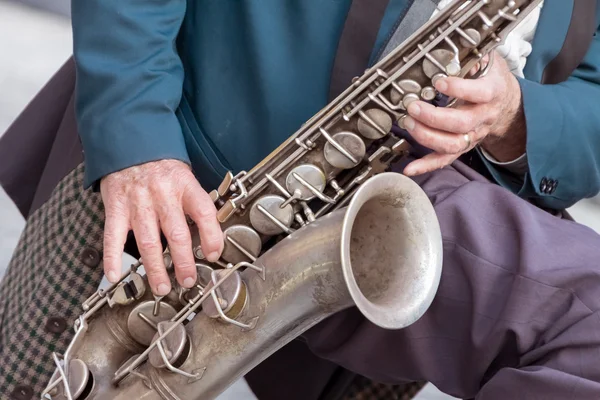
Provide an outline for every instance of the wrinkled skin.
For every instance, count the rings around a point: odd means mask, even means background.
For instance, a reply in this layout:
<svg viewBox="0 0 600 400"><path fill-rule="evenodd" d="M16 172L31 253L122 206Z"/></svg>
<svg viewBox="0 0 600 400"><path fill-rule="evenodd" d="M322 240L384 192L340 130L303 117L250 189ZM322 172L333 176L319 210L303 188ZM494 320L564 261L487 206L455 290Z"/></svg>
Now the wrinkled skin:
<svg viewBox="0 0 600 400"><path fill-rule="evenodd" d="M166 295L171 288L162 257L163 250L160 237L161 230L166 237L175 268L177 280L183 287L190 288L195 284L197 274L192 248L191 234L186 219L186 214L197 224L204 254L209 261L215 261L219 258L223 248L223 235L216 217L216 209L209 196L198 182L187 164L176 160L162 160L131 167L111 174L102 179L100 189L105 208L106 217L104 239L104 270L108 280L114 283L121 277L121 259L128 232L133 230L153 294Z"/></svg>
<svg viewBox="0 0 600 400"><path fill-rule="evenodd" d="M406 175L413 176L439 169L452 163L462 154L480 144L499 161L511 161L525 152L525 126L521 100L521 91L518 81L510 71L504 59L495 53L493 63L485 76L478 79L465 79L454 77L443 78L436 82L436 90L450 97L459 99L457 105L449 108L437 107L422 101L416 101L408 107L408 116L404 122L408 131L415 140L434 152L408 164L404 171ZM485 65L489 60L488 56L481 61ZM470 73L475 74L480 66L478 65ZM469 135L470 143L464 138L465 133Z"/></svg>

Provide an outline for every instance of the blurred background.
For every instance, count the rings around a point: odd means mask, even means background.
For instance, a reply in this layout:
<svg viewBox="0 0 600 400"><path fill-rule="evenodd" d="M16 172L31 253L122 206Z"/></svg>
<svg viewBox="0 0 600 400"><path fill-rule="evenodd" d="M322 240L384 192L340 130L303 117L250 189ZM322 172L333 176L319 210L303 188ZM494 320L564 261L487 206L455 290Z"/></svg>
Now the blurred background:
<svg viewBox="0 0 600 400"><path fill-rule="evenodd" d="M21 111L49 79L69 57L72 51L72 38L70 26L70 0L0 0L0 136L4 133L8 127ZM24 225L24 221L13 204L0 187L0 278L4 273ZM600 232L600 199L596 198L581 202L569 210L576 220ZM250 400L255 398L242 381L221 396L218 400ZM449 400L453 398L441 394L433 385L429 385L418 395L418 400Z"/></svg>

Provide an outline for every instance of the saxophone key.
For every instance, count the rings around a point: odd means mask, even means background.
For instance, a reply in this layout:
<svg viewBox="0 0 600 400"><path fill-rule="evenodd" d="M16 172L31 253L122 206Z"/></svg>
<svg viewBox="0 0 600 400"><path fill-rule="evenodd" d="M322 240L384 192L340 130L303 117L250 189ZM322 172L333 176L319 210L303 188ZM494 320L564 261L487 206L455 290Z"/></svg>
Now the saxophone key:
<svg viewBox="0 0 600 400"><path fill-rule="evenodd" d="M240 273L236 271L231 272L226 270L214 270L213 277L209 285L205 288L205 292L214 290L216 295L202 303L202 312L211 318L217 318L225 316L234 319L240 315L246 305L247 297L247 291L245 283L242 281ZM212 289L215 283L222 279L226 274L231 274L216 290Z"/></svg>
<svg viewBox="0 0 600 400"><path fill-rule="evenodd" d="M260 253L262 246L262 242L258 233L253 229L244 225L234 225L224 230L224 235L225 239L224 244L224 248L221 257L226 261L235 264L244 261L255 261Z"/></svg>
<svg viewBox="0 0 600 400"><path fill-rule="evenodd" d="M390 131L392 127L392 119L388 113L378 108L373 108L363 112L359 112L360 118L357 123L357 128L359 132L363 137L374 140L379 139L387 135Z"/></svg>
<svg viewBox="0 0 600 400"><path fill-rule="evenodd" d="M397 121L398 126L402 129L405 130L406 130L406 127L404 122L408 115L406 114L404 114L400 116L400 117Z"/></svg>
<svg viewBox="0 0 600 400"><path fill-rule="evenodd" d="M458 65L458 72L460 72L460 64L456 64L454 52L446 49L436 49L425 55L425 59L423 59L422 66L423 71L429 78L433 78L433 76L441 72L445 74L454 75L449 72L457 72L456 68Z"/></svg>
<svg viewBox="0 0 600 400"><path fill-rule="evenodd" d="M311 164L304 164L296 167L290 171L286 178L286 189L291 193L298 191L298 199L307 201L311 200L315 197L317 192L322 193L326 186L326 177L322 170L316 166Z"/></svg>
<svg viewBox="0 0 600 400"><path fill-rule="evenodd" d="M405 109L407 109L411 103L420 100L420 96L418 94L410 93L406 95L405 95L403 99L402 100L402 104Z"/></svg>
<svg viewBox="0 0 600 400"><path fill-rule="evenodd" d="M93 388L93 377L87 365L81 359L73 359L69 362L68 375L68 385L70 394L72 399L85 398ZM59 380L58 384L51 389L48 393L52 398L61 399L67 399L63 382L60 377L60 372L56 370L49 382L53 384Z"/></svg>
<svg viewBox="0 0 600 400"><path fill-rule="evenodd" d="M157 368L163 368L167 367L167 363L176 368L182 365L190 352L191 348L185 328L182 324L170 321L162 321L157 325L158 330L152 339L152 343L156 342L164 333L174 325L177 326L153 348L148 355L148 359L151 365ZM161 353L161 347L163 351Z"/></svg>
<svg viewBox="0 0 600 400"><path fill-rule="evenodd" d="M281 196L273 195L268 195L260 198L254 203L250 210L249 215L250 221L253 228L260 233L265 235L272 236L288 231L293 221L294 213L292 205L288 204L282 208L281 206L285 201Z"/></svg>
<svg viewBox="0 0 600 400"><path fill-rule="evenodd" d="M339 150L338 146L333 146L329 140L324 147L324 156L328 163L332 165L333 167L343 169L349 169L355 167L363 158L366 152L366 147L364 141L356 134L349 132L339 132L332 136L332 140L339 144L345 151L353 156L352 159Z"/></svg>
<svg viewBox="0 0 600 400"><path fill-rule="evenodd" d="M432 87L431 86L427 86L422 89L421 94L421 98L426 101L431 101L435 99L437 94L436 90Z"/></svg>
<svg viewBox="0 0 600 400"><path fill-rule="evenodd" d="M236 204L231 200L226 201L217 212L217 220L221 223L223 223L230 219L237 210Z"/></svg>
<svg viewBox="0 0 600 400"><path fill-rule="evenodd" d="M481 34L476 29L472 28L468 28L464 30L457 28L457 31L461 37L459 41L461 45L467 48L474 48L478 46L481 42Z"/></svg>
<svg viewBox="0 0 600 400"><path fill-rule="evenodd" d="M401 105L404 98L409 94L419 94L422 89L421 85L417 82L411 79L404 79L397 83L392 83L392 89L390 93L390 99L392 103L397 105Z"/></svg>
<svg viewBox="0 0 600 400"><path fill-rule="evenodd" d="M154 314L154 310L155 302L151 300L142 303L135 307L128 316L127 327L130 335L135 341L145 346L149 346L151 344L153 336L156 334L157 326L160 322L169 320L177 314L176 310L168 303L162 303L157 314Z"/></svg>
<svg viewBox="0 0 600 400"><path fill-rule="evenodd" d="M197 245L193 247L193 253L196 259L200 260L204 260L205 258L202 248L200 244Z"/></svg>
<svg viewBox="0 0 600 400"><path fill-rule="evenodd" d="M142 277L137 273L130 273L130 282L121 282L117 287L108 300L109 307L113 307L116 305L128 305L144 296L146 286Z"/></svg>

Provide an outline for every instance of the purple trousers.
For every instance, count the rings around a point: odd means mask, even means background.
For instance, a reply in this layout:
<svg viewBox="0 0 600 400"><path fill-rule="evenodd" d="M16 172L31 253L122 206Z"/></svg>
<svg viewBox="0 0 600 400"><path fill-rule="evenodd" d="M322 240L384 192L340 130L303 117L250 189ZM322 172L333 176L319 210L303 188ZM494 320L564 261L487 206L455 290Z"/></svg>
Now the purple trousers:
<svg viewBox="0 0 600 400"><path fill-rule="evenodd" d="M442 230L444 254L443 272L438 293L431 307L420 320L406 329L394 331L377 327L352 308L331 317L305 333L302 338L312 353L303 344L293 343L247 375L247 380L260 399L313 399L338 365L379 382L394 384L416 381L429 381L445 393L462 399L499 400L533 399L548 400L600 400L600 236L589 228L539 209L487 180L459 161L452 166L417 178L435 206ZM300 368L284 366L287 361L293 365L300 360ZM310 378L298 377L302 372Z"/></svg>

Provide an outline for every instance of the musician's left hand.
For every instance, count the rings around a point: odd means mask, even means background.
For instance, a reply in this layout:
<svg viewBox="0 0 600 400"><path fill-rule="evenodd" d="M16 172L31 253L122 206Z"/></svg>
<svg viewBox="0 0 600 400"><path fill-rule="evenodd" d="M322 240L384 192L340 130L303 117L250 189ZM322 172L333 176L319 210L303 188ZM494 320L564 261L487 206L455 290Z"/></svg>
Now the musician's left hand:
<svg viewBox="0 0 600 400"><path fill-rule="evenodd" d="M485 150L491 150L491 154L502 161L509 161L524 153L526 137L524 118L521 102L521 90L518 82L509 69L504 59L495 53L492 66L484 77L477 79L465 79L454 77L443 78L436 82L436 89L447 96L459 99L458 104L451 108L436 107L430 104L420 101L413 102L408 108L409 115L404 122L405 127L416 141L434 152L412 162L405 168L404 173L409 176L418 175L441 168L452 163L461 155L483 142Z"/></svg>

